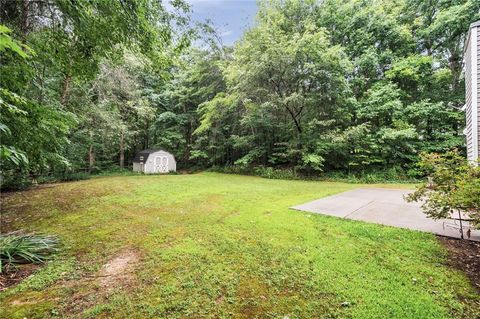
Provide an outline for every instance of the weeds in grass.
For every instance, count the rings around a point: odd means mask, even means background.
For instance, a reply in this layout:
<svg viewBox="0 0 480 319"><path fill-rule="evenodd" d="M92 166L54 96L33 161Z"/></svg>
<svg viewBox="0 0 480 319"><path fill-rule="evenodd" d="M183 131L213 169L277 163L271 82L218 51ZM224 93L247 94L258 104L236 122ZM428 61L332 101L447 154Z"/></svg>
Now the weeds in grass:
<svg viewBox="0 0 480 319"><path fill-rule="evenodd" d="M55 257L48 261L48 264L36 271L33 276L29 276L10 291L11 295L23 291L28 290L37 291L41 291L54 283L58 280L65 277L72 278L76 276L76 269L77 263L75 257L63 258L59 258Z"/></svg>
<svg viewBox="0 0 480 319"><path fill-rule="evenodd" d="M32 263L42 263L49 259L58 249L59 241L57 237L53 236L49 236L28 234L24 235L16 233L11 233L4 235L0 235L0 273L17 264Z"/></svg>

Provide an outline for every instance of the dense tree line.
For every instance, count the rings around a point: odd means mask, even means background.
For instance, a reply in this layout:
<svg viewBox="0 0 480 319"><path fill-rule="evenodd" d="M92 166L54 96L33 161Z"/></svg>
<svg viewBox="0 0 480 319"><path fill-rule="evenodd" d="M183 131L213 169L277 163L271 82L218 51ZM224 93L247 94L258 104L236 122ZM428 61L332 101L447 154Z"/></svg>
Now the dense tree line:
<svg viewBox="0 0 480 319"><path fill-rule="evenodd" d="M194 134L190 157L203 158L205 165L221 165L293 167L306 173L337 170L348 172L362 172L395 168L412 174L416 173L413 165L421 152L443 152L450 149L464 147L463 127L464 81L462 74L463 47L469 24L479 18L480 3L476 1L425 1L415 0L367 1L272 1L262 2L255 24L234 47L232 52L225 52L221 55L210 55L210 63L220 68L226 90L219 90L220 85L205 87L201 81L187 84L192 92L217 90L214 98L204 96L204 102L198 105L199 125ZM178 77L197 70L204 75L206 62L204 57L196 60L186 71L179 70ZM218 68L212 68L213 74L218 75Z"/></svg>
<svg viewBox="0 0 480 319"><path fill-rule="evenodd" d="M1 84L0 97L2 138L0 153L3 185L27 183L47 174L67 174L80 171L89 172L106 169L115 165L122 167L127 164L135 150L147 143L148 125L156 115L157 102L156 97L168 76L168 71L182 50L189 45L192 31L188 26L188 6L181 1L175 1L168 11L160 1L152 0L53 1L1 0L0 5L0 74Z"/></svg>
<svg viewBox="0 0 480 319"><path fill-rule="evenodd" d="M246 168L258 166L287 167L308 174L330 171L357 172L396 169L414 174L413 165L422 151L439 152L464 147L463 126L464 80L462 76L463 45L469 24L480 18L480 2L473 0L389 0L261 1L255 23L232 48L222 47L210 26L193 24L188 17L189 7L183 1L173 1L168 10L156 0L55 1L0 0L0 84L2 181L4 185L18 184L44 175L99 171L129 165L136 151L145 148L163 148L175 153L180 167L202 167L234 165Z"/></svg>
<svg viewBox="0 0 480 319"><path fill-rule="evenodd" d="M256 26L246 33L222 67L227 89L199 106L201 125L196 131L200 150L205 150L205 157L211 164L264 165L293 166L306 171L335 170L360 171L398 167L407 171L422 151L441 152L453 148L463 148L463 115L459 110L464 103L464 83L461 75L462 67L463 44L469 24L479 17L480 3L473 1L325 1L320 4L314 1L265 2L258 13Z"/></svg>

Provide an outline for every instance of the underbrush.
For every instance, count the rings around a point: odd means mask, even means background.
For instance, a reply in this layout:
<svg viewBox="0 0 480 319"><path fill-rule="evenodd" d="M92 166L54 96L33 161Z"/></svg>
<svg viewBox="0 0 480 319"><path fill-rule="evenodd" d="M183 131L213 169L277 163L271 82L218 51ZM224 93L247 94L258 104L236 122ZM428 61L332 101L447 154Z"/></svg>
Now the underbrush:
<svg viewBox="0 0 480 319"><path fill-rule="evenodd" d="M372 184L377 183L416 183L420 181L419 177L411 176L404 171L398 168L393 168L382 170L363 172L357 172L331 171L322 173L306 174L293 168L277 168L261 166L252 167L236 166L232 165L223 167L217 166L207 169L210 171L229 174L251 175L271 179L302 180L338 181L352 183Z"/></svg>
<svg viewBox="0 0 480 319"><path fill-rule="evenodd" d="M24 190L34 185L53 183L77 181L89 179L93 177L118 176L129 176L138 175L138 173L134 172L130 169L122 169L113 167L102 171L98 171L91 173L83 171L72 171L52 172L41 175L36 178L24 173L18 172L7 172L3 174L0 180L1 190L4 191L11 191Z"/></svg>
<svg viewBox="0 0 480 319"><path fill-rule="evenodd" d="M64 172L57 172L41 175L37 177L33 177L27 174L17 173L13 173L9 172L2 174L0 182L2 192L3 191L9 191L24 190L34 185L42 184L63 182L83 180L89 179L91 176L91 174L84 172L75 172L68 171Z"/></svg>
<svg viewBox="0 0 480 319"><path fill-rule="evenodd" d="M419 183L422 179L418 176L411 176L403 171L395 168L391 168L391 169L367 172L363 172L349 173L340 171L336 171L328 172L323 175L321 179L324 180L340 181L344 182L353 183L372 184L377 183Z"/></svg>
<svg viewBox="0 0 480 319"><path fill-rule="evenodd" d="M48 183L52 183L66 181L71 181L84 180L89 179L91 175L85 172L65 172L63 173L58 173L50 175L44 176L39 177L37 181L40 184Z"/></svg>
<svg viewBox="0 0 480 319"><path fill-rule="evenodd" d="M93 177L119 176L133 176L138 175L141 173L135 172L130 168L124 168L122 169L118 167L114 167L105 170L96 172L90 175Z"/></svg>

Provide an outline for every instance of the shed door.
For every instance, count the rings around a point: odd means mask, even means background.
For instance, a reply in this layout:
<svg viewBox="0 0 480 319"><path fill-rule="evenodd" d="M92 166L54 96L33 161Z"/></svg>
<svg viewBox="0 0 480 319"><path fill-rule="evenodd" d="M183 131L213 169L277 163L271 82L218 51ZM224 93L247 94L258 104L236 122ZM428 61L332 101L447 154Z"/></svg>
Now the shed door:
<svg viewBox="0 0 480 319"><path fill-rule="evenodd" d="M168 171L168 157L166 156L156 156L155 159L155 173L167 173Z"/></svg>
<svg viewBox="0 0 480 319"><path fill-rule="evenodd" d="M161 172L167 173L168 171L168 157L166 156L164 156L162 157Z"/></svg>

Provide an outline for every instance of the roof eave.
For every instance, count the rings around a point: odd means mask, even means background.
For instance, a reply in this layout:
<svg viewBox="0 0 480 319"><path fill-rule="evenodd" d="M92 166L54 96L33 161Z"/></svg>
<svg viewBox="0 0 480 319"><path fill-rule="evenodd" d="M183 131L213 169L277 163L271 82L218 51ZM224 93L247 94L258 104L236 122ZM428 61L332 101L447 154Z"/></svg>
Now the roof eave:
<svg viewBox="0 0 480 319"><path fill-rule="evenodd" d="M480 27L480 20L472 23L471 22L468 32L467 37L465 41L464 50L464 54L468 47L469 41L470 41L471 31L473 28Z"/></svg>

